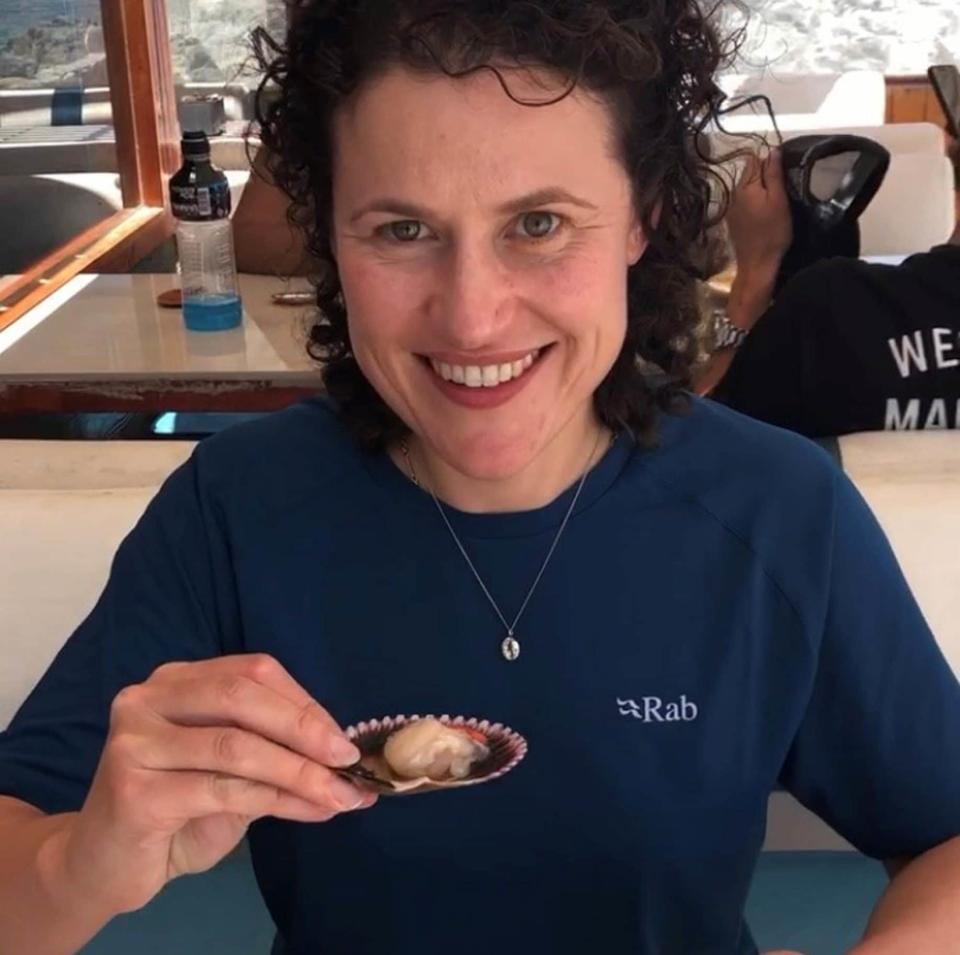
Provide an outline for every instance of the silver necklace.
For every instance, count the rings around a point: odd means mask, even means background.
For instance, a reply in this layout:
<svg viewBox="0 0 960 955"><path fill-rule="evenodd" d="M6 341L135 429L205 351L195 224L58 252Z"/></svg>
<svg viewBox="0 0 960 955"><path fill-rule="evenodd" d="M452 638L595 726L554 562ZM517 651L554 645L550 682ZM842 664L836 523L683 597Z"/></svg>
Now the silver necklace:
<svg viewBox="0 0 960 955"><path fill-rule="evenodd" d="M559 542L561 536L571 516L589 473L591 464L600 442L602 430L597 438L570 504L545 558L512 624L509 624L478 572L453 528L440 502L430 486L426 488L434 502L439 513L464 559L472 572L483 592L505 628L506 634L500 645L502 655L509 663L517 660L520 654L520 644L515 635L515 629L531 598ZM400 446L412 480L417 487L422 487L410 457L407 442L403 439ZM615 434L611 434L611 445L615 439Z"/></svg>

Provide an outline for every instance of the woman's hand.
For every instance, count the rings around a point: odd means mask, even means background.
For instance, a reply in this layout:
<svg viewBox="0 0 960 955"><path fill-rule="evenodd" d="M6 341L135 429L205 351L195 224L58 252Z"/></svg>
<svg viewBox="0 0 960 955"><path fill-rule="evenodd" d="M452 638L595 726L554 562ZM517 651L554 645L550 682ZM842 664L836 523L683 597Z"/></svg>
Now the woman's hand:
<svg viewBox="0 0 960 955"><path fill-rule="evenodd" d="M97 886L98 897L120 913L142 907L173 877L208 870L238 844L252 820L268 815L304 822L323 822L342 812L370 807L377 799L338 777L329 767L347 766L360 758L357 750L343 735L331 716L269 655L251 654L160 666L144 683L124 688L113 701L108 738L85 804L66 835L60 860L72 885Z"/></svg>
<svg viewBox="0 0 960 955"><path fill-rule="evenodd" d="M793 240L792 220L785 186L780 152L774 148L763 161L754 154L749 157L734 190L726 218L730 238L736 258L738 274L756 272L776 274L782 259Z"/></svg>

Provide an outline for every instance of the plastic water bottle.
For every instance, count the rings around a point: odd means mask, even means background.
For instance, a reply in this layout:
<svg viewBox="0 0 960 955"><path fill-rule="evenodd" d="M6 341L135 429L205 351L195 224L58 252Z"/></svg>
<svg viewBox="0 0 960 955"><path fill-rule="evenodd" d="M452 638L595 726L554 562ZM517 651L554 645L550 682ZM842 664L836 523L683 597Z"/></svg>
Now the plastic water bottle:
<svg viewBox="0 0 960 955"><path fill-rule="evenodd" d="M180 265L184 320L188 330L213 331L232 328L241 324L242 316L230 214L231 196L227 176L211 164L209 140L204 132L184 132L181 143L184 164L170 180L171 207L177 220L177 245Z"/></svg>

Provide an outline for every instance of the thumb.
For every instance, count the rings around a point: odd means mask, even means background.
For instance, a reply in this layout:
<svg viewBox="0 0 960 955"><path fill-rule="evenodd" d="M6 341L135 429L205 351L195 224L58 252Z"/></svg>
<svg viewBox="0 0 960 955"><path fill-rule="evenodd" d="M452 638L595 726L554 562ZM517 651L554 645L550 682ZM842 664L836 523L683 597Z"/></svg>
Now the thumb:
<svg viewBox="0 0 960 955"><path fill-rule="evenodd" d="M764 162L756 152L751 151L742 157L742 163L736 185L736 191L742 191L763 179Z"/></svg>
<svg viewBox="0 0 960 955"><path fill-rule="evenodd" d="M783 167L782 160L782 154L780 148L773 148L768 155L763 165L765 184L768 191L776 193L781 193L785 192Z"/></svg>

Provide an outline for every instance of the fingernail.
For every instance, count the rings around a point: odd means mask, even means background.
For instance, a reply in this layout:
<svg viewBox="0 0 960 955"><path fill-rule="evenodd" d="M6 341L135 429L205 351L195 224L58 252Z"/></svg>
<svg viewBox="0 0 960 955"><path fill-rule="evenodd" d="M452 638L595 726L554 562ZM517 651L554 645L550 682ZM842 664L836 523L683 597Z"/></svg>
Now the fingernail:
<svg viewBox="0 0 960 955"><path fill-rule="evenodd" d="M331 783L331 794L338 807L343 811L349 811L360 807L364 800L364 794L350 783L340 778L335 778Z"/></svg>
<svg viewBox="0 0 960 955"><path fill-rule="evenodd" d="M360 752L356 746L344 737L333 737L333 739L330 744L330 754L333 766L343 767L351 765L360 760Z"/></svg>

